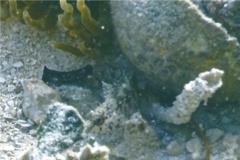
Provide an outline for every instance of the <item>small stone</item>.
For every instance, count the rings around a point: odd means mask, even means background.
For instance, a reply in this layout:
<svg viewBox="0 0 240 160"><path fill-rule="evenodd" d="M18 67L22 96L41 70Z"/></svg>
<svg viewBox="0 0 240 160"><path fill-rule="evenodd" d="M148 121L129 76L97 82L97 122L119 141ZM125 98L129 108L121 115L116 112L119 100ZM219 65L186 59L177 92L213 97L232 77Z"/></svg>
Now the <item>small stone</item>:
<svg viewBox="0 0 240 160"><path fill-rule="evenodd" d="M19 61L19 62L14 63L13 66L13 67L17 68L21 68L23 65L23 63Z"/></svg>
<svg viewBox="0 0 240 160"><path fill-rule="evenodd" d="M232 120L229 118L224 116L221 120L222 123L225 124L231 123Z"/></svg>
<svg viewBox="0 0 240 160"><path fill-rule="evenodd" d="M37 131L35 129L31 129L29 132L30 135L32 136L36 136L37 135Z"/></svg>
<svg viewBox="0 0 240 160"><path fill-rule="evenodd" d="M12 27L12 31L16 33L20 31L19 26L16 25Z"/></svg>
<svg viewBox="0 0 240 160"><path fill-rule="evenodd" d="M6 81L4 77L0 76L0 83L5 83L5 81Z"/></svg>
<svg viewBox="0 0 240 160"><path fill-rule="evenodd" d="M217 141L223 136L224 132L222 130L215 128L214 129L210 129L206 131L206 136L207 136L210 143L215 143Z"/></svg>
<svg viewBox="0 0 240 160"><path fill-rule="evenodd" d="M7 105L11 108L13 109L15 105L15 104L13 100L9 100L8 102L7 100Z"/></svg>
<svg viewBox="0 0 240 160"><path fill-rule="evenodd" d="M185 145L180 143L176 141L174 141L170 142L170 143L167 147L167 154L170 156L177 156L184 153L185 147Z"/></svg>
<svg viewBox="0 0 240 160"><path fill-rule="evenodd" d="M1 148L2 150L7 151L14 151L15 147L11 145L7 145L3 148Z"/></svg>
<svg viewBox="0 0 240 160"><path fill-rule="evenodd" d="M199 138L195 138L190 140L186 143L186 147L187 151L191 153L191 157L190 159L194 160L203 159L202 151L202 147L201 140Z"/></svg>
<svg viewBox="0 0 240 160"><path fill-rule="evenodd" d="M36 59L30 58L31 59L27 59L26 62L28 65L35 65L37 61Z"/></svg>
<svg viewBox="0 0 240 160"><path fill-rule="evenodd" d="M197 153L201 152L202 146L201 142L199 138L195 138L190 140L186 143L186 148L188 152L193 153Z"/></svg>
<svg viewBox="0 0 240 160"><path fill-rule="evenodd" d="M16 115L17 113L17 118L19 119L23 118L23 113L22 109L18 109Z"/></svg>
<svg viewBox="0 0 240 160"><path fill-rule="evenodd" d="M27 45L30 41L30 39L28 38L27 39L26 37L25 42Z"/></svg>
<svg viewBox="0 0 240 160"><path fill-rule="evenodd" d="M223 139L222 143L226 148L230 148L233 149L238 148L239 142L238 142L240 138L238 135L233 135L228 133L228 134L225 135Z"/></svg>
<svg viewBox="0 0 240 160"><path fill-rule="evenodd" d="M11 68L11 72L10 70L11 75L15 75L17 71L17 69L15 68Z"/></svg>
<svg viewBox="0 0 240 160"><path fill-rule="evenodd" d="M7 114L8 112L8 118L12 118L11 119L15 117L16 115L16 110L14 108L10 107L7 105L4 110Z"/></svg>
<svg viewBox="0 0 240 160"><path fill-rule="evenodd" d="M8 64L8 62L7 61L3 61L2 64L3 66L7 66Z"/></svg>
<svg viewBox="0 0 240 160"><path fill-rule="evenodd" d="M6 135L4 135L0 134L0 143L7 143L8 141L6 137Z"/></svg>
<svg viewBox="0 0 240 160"><path fill-rule="evenodd" d="M33 124L28 122L24 120L19 119L17 122L17 124L21 126L23 128L28 128L32 126Z"/></svg>
<svg viewBox="0 0 240 160"><path fill-rule="evenodd" d="M18 84L16 84L15 93L17 94L21 93L22 89L22 85Z"/></svg>
<svg viewBox="0 0 240 160"><path fill-rule="evenodd" d="M53 103L53 102L60 101L61 99L59 93L46 85L42 80L36 79L25 79L22 84L24 92L23 97L23 102L22 107L24 115L30 119L37 124L40 124L44 119L49 108L49 105Z"/></svg>
<svg viewBox="0 0 240 160"><path fill-rule="evenodd" d="M12 92L17 88L13 85L8 85L7 89L9 93L10 92Z"/></svg>

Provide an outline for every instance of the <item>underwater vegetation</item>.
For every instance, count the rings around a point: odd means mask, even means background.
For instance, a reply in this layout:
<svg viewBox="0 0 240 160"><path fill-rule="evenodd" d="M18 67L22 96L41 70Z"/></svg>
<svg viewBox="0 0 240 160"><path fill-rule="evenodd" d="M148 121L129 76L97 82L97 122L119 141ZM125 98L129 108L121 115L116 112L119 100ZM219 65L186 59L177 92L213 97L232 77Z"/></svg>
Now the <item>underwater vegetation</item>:
<svg viewBox="0 0 240 160"><path fill-rule="evenodd" d="M75 0L71 1L63 0L48 1L38 0L4 0L0 2L0 20L5 20L11 17L15 17L22 22L27 24L40 30L54 32L58 28L65 32L71 37L79 41L78 46L73 46L64 42L54 42L53 47L69 52L77 56L86 55L95 55L100 52L106 52L108 47L107 47L111 39L111 23L110 18L107 18L110 11L109 6L107 1L95 1Z"/></svg>

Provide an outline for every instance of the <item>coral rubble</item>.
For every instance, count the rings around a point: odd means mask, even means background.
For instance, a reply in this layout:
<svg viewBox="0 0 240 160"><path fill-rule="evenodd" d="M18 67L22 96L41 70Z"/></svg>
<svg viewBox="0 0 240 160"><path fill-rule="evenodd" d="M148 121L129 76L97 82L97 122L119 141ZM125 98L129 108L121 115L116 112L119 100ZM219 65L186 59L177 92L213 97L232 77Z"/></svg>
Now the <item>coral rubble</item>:
<svg viewBox="0 0 240 160"><path fill-rule="evenodd" d="M187 84L184 87L184 89L181 94L176 97L176 101L174 102L173 103L173 107L166 109L162 107L158 108L158 114L159 118L170 123L177 124L181 124L189 122L190 119L192 114L197 108L202 100L206 106L207 100L207 99L211 97L216 91L218 89L222 86L222 77L224 72L220 70L213 68L211 71L200 73L198 77L193 81L191 81Z"/></svg>

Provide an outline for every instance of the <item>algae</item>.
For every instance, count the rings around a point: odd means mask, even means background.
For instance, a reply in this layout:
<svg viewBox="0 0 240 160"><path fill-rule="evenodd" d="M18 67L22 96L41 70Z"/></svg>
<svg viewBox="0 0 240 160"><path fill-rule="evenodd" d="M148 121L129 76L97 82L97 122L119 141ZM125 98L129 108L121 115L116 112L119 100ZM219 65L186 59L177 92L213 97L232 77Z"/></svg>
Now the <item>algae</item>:
<svg viewBox="0 0 240 160"><path fill-rule="evenodd" d="M65 42L54 42L52 46L56 48L64 51L69 52L76 56L91 55L101 52L106 52L110 41L111 43L112 30L112 26L110 18L110 9L108 1L91 1L79 0L69 1L65 0L47 1L43 1L35 0L31 1L25 0L7 0L1 1L0 6L1 11L0 20L5 20L11 17L15 17L15 18L32 27L34 27L40 30L54 32L57 28L64 32L70 37L79 41L79 45L77 47L70 44L66 44Z"/></svg>

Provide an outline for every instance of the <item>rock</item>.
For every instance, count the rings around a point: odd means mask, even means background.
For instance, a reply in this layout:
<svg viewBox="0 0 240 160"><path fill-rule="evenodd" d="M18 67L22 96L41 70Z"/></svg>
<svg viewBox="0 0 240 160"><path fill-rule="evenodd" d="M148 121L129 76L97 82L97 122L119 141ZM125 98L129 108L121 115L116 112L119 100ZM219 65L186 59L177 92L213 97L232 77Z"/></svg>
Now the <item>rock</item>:
<svg viewBox="0 0 240 160"><path fill-rule="evenodd" d="M2 83L6 83L4 82L6 81L4 77L0 75L0 84Z"/></svg>
<svg viewBox="0 0 240 160"><path fill-rule="evenodd" d="M206 136L207 136L210 143L215 143L217 141L223 136L224 132L222 130L215 128L214 129L210 129L206 131Z"/></svg>
<svg viewBox="0 0 240 160"><path fill-rule="evenodd" d="M232 119L231 119L226 116L225 116L221 118L221 123L224 124L228 124L232 122Z"/></svg>
<svg viewBox="0 0 240 160"><path fill-rule="evenodd" d="M80 87L72 85L62 85L57 89L61 95L62 99L67 100L67 103L72 106L73 106L82 114L83 118L87 118L89 112L99 105L100 102L99 97L98 99L96 95L95 97L96 92L90 90L90 89L82 87Z"/></svg>
<svg viewBox="0 0 240 160"><path fill-rule="evenodd" d="M82 134L86 126L86 124L76 109L71 106L66 105L58 102L56 102L48 106L49 110L50 111L48 111L45 119L41 125L38 131L38 134L39 138L37 146L33 148L33 149L28 155L30 159L36 160L44 156L53 156L60 152L64 151L67 148L74 144L73 143L82 138Z"/></svg>
<svg viewBox="0 0 240 160"><path fill-rule="evenodd" d="M186 146L182 143L180 143L176 141L174 141L170 142L170 143L167 147L167 154L170 156L176 156L184 153L185 147Z"/></svg>
<svg viewBox="0 0 240 160"><path fill-rule="evenodd" d="M13 100L9 100L8 102L7 100L7 104L10 108L14 109L15 106L15 102Z"/></svg>
<svg viewBox="0 0 240 160"><path fill-rule="evenodd" d="M23 63L21 62L17 62L13 64L13 67L17 68L21 68L23 65Z"/></svg>
<svg viewBox="0 0 240 160"><path fill-rule="evenodd" d="M227 29L229 33L239 39L238 40L239 42L240 38L240 32L239 28L240 22L240 1L238 0L228 0L206 1L192 0L193 2L197 4L202 11L203 12L207 15L212 17L215 21L220 23Z"/></svg>
<svg viewBox="0 0 240 160"><path fill-rule="evenodd" d="M228 157L228 159L239 159L240 157L240 136L238 135L234 135L227 133L229 134L227 134L224 136L222 144L223 144L223 145L226 149L226 151L224 152L228 153L227 155L232 157ZM229 153L233 153L234 154L229 154Z"/></svg>
<svg viewBox="0 0 240 160"><path fill-rule="evenodd" d="M239 135L233 135L228 133L228 134L225 135L223 139L223 142L222 142L224 146L228 149L235 149L240 148L239 143L240 143L239 139L240 141L240 139Z"/></svg>
<svg viewBox="0 0 240 160"><path fill-rule="evenodd" d="M16 88L16 86L11 84L7 86L7 91L9 92L13 92Z"/></svg>
<svg viewBox="0 0 240 160"><path fill-rule="evenodd" d="M132 0L126 1L110 1L113 21L115 28L116 34L122 49L125 54L133 63L139 69L154 83L152 84L159 86L160 91L163 87L165 95L167 90L170 95L176 95L180 93L182 88L185 83L193 79L201 72L213 68L218 68L225 71L225 75L223 81L224 87L220 89L215 97L219 103L225 101L227 97L229 101L239 101L240 90L235 89L240 87L239 79L240 75L240 45L236 38L230 36L226 30L218 23L207 17L189 0L179 1L136 1Z"/></svg>
<svg viewBox="0 0 240 160"><path fill-rule="evenodd" d="M134 150L136 150L136 153L140 153L145 151L145 147L147 146L151 148L155 148L159 146L160 146L161 143L158 138L156 133L147 123L143 118L140 113L136 112L138 113L134 113L128 121L126 121L124 128L124 136L127 146Z"/></svg>
<svg viewBox="0 0 240 160"><path fill-rule="evenodd" d="M6 151L14 151L15 147L11 145L7 146L3 147L5 148L1 148L1 150Z"/></svg>
<svg viewBox="0 0 240 160"><path fill-rule="evenodd" d="M190 140L186 143L186 148L188 152L192 153L192 158L194 159L198 159L201 155L202 150L202 146L201 142L199 138L194 138Z"/></svg>
<svg viewBox="0 0 240 160"><path fill-rule="evenodd" d="M23 102L22 106L23 112L26 117L30 119L37 124L40 124L44 119L49 108L49 105L53 103L54 102L61 101L61 99L59 93L49 87L40 80L38 79L27 79L22 82L24 92L23 97Z"/></svg>

